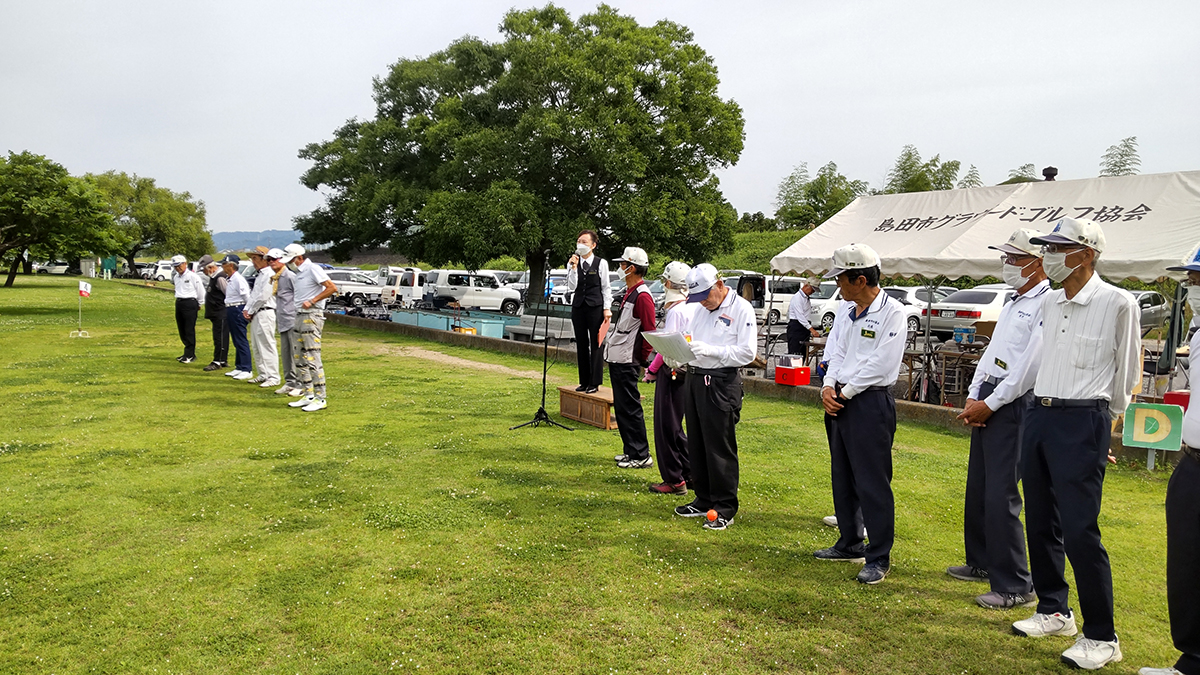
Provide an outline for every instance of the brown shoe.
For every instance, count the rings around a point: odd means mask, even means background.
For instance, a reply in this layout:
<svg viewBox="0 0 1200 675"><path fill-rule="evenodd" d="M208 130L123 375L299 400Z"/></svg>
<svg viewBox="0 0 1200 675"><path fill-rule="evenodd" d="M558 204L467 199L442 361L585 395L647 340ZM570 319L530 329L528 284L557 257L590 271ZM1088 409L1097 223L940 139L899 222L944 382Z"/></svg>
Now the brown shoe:
<svg viewBox="0 0 1200 675"><path fill-rule="evenodd" d="M664 482L653 484L649 486L649 491L658 494L687 495L687 488L686 483L681 481L679 484L672 484Z"/></svg>

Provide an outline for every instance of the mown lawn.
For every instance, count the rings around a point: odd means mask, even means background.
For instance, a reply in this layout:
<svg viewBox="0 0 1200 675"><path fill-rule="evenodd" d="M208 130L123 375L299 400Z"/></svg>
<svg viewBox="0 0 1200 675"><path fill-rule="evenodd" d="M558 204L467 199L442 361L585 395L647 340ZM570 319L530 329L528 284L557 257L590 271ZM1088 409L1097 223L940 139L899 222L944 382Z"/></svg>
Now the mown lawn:
<svg viewBox="0 0 1200 675"><path fill-rule="evenodd" d="M610 459L620 449L617 434L589 428L507 430L531 417L538 404L540 362L328 325L324 344L331 407L314 415L287 408L282 396L199 369L207 359L202 320L200 360L180 366L171 294L97 281L83 318L92 340L68 339L76 320L75 280L19 277L15 288L0 290L0 673L136 672L140 673L611 672L1033 673L1066 670L1057 660L1069 639L1028 640L1009 635L1008 623L1027 614L984 611L970 601L984 586L950 580L943 568L962 562L961 513L967 444L964 436L902 425L895 449L898 538L891 577L877 588L854 583L855 567L814 561L810 553L836 539L819 518L831 512L826 442L817 408L748 397L740 428L742 508L730 530L710 533L669 513L682 499L650 495L644 488L658 470L620 471ZM1109 472L1102 526L1114 566L1117 622L1126 661L1104 670L1117 673L1173 662L1165 603L1163 503L1167 474L1124 467ZM560 382L570 381L574 364L557 364L550 371Z"/></svg>

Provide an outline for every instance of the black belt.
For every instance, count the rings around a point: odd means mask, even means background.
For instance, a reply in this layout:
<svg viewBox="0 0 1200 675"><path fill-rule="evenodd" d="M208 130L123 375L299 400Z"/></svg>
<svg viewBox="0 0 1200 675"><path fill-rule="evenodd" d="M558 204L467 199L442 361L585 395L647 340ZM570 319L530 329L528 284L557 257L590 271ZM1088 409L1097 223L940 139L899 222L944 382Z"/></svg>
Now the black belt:
<svg viewBox="0 0 1200 675"><path fill-rule="evenodd" d="M685 372L701 375L727 375L735 373L739 370L735 367L713 368L701 368L689 365L685 365L684 368Z"/></svg>
<svg viewBox="0 0 1200 675"><path fill-rule="evenodd" d="M1200 461L1200 449L1194 448L1184 444L1181 449L1188 455L1192 457L1195 461Z"/></svg>
<svg viewBox="0 0 1200 675"><path fill-rule="evenodd" d="M882 385L876 385L867 387L861 390L861 392L878 391L890 391L890 387ZM841 389L847 386L843 383L837 383L835 389L836 393L840 394Z"/></svg>
<svg viewBox="0 0 1200 675"><path fill-rule="evenodd" d="M1096 409L1100 410L1109 408L1109 401L1102 399L1065 399L1049 397L1035 397L1035 404L1042 407L1055 408L1065 408Z"/></svg>

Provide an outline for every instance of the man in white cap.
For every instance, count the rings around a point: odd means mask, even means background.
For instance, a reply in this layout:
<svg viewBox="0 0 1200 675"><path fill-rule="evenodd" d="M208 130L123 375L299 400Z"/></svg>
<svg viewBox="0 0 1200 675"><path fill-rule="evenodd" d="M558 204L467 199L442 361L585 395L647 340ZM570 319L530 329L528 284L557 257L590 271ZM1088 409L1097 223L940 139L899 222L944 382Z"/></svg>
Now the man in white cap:
<svg viewBox="0 0 1200 675"><path fill-rule="evenodd" d="M692 475L693 501L675 509L675 514L684 517L705 517L710 509L716 512L715 520L704 519L704 527L711 530L723 530L731 524L738 509L739 462L737 452L736 425L740 419L743 393L739 369L753 361L757 353L757 325L755 313L749 302L726 286L711 264L703 263L694 267L687 276L690 303L699 303L691 323L691 347L694 357L687 366L685 405L689 459Z"/></svg>
<svg viewBox="0 0 1200 675"><path fill-rule="evenodd" d="M638 384L642 368L648 365L648 357L653 347L642 337L642 333L656 329L656 312L653 298L643 281L649 262L644 250L637 247L626 247L621 257L616 259L626 287L615 322L608 334L604 347L604 359L609 365L610 382L613 393L613 407L622 443L622 454L615 458L619 468L646 468L652 466Z"/></svg>
<svg viewBox="0 0 1200 675"><path fill-rule="evenodd" d="M1166 497L1167 577L1167 599L1173 644L1182 653L1173 668L1141 668L1138 675L1200 675L1200 584L1196 580L1196 572L1200 567L1200 401L1195 405L1188 405L1183 424L1183 452L1169 480ZM1186 272L1187 300L1194 316L1200 316L1200 244L1180 264L1166 269ZM1200 353L1199 333L1191 337L1190 350L1192 354Z"/></svg>
<svg viewBox="0 0 1200 675"><path fill-rule="evenodd" d="M200 307L205 301L205 289L203 281L197 274L188 268L187 259L181 255L174 255L171 260L173 267L172 281L174 285L175 299L175 312L179 337L184 346L184 353L176 359L183 364L195 362L195 326Z"/></svg>
<svg viewBox="0 0 1200 675"><path fill-rule="evenodd" d="M687 495L687 486L691 481L691 472L687 441L683 426L685 405L685 364L666 359L662 354L657 354L647 370L646 380L655 382L654 407L654 428L655 450L662 482L650 485L649 491L658 494ZM687 275L692 269L683 262L673 261L666 266L661 276L665 287L663 333L689 334L691 321L698 305L694 303L687 303Z"/></svg>
<svg viewBox="0 0 1200 675"><path fill-rule="evenodd" d="M281 249L273 248L266 254L266 259L273 273L271 277L276 303L276 326L280 336L280 350L282 369L282 385L274 393L301 397L305 393L298 378L295 363L295 353L298 349L298 332L296 328L296 309L294 301L294 286L295 274L282 262L286 254Z"/></svg>
<svg viewBox="0 0 1200 675"><path fill-rule="evenodd" d="M972 429L964 508L965 565L947 568L948 575L961 580L989 582L991 591L976 597L976 603L985 608L1006 609L1031 604L1035 599L1032 581L1027 568L1024 527L1020 518L1022 500L1019 488L1021 465L1021 435L1041 357L1042 298L1051 288L1041 265L1041 248L1029 240L1039 234L1029 229L1017 229L1004 245L988 247L1001 252L1002 279L1017 291L1017 296L1002 308L989 344L981 355L963 412L957 417Z"/></svg>
<svg viewBox="0 0 1200 675"><path fill-rule="evenodd" d="M276 326L276 308L275 285L272 279L274 271L269 268L266 256L270 251L265 247L259 246L248 254L258 273L255 276L253 288L242 314L250 322L249 333L258 375L247 381L263 388L271 388L279 386L280 382L278 362L279 358L275 340Z"/></svg>
<svg viewBox="0 0 1200 675"><path fill-rule="evenodd" d="M297 374L304 390L305 397L289 403L290 407L300 408L306 412L314 412L326 408L326 391L321 349L321 338L324 321L323 311L326 299L337 292L337 287L320 266L305 258L305 249L298 244L289 244L283 251L282 261L296 276L294 282L294 302L297 312L297 320L299 352L296 361Z"/></svg>
<svg viewBox="0 0 1200 675"><path fill-rule="evenodd" d="M881 272L879 257L869 246L855 243L835 250L831 269L824 278L836 278L842 297L853 303L846 316L836 319L846 323L823 380L822 396L830 445L832 489L839 539L833 546L813 553L820 560L865 562L856 579L865 584L879 584L890 572L890 552L894 541L895 519L894 496L890 484L892 477L892 444L896 427L895 404L891 389L898 377L906 339L905 312L899 302L879 289ZM864 546L864 528L871 533Z"/></svg>
<svg viewBox="0 0 1200 675"><path fill-rule="evenodd" d="M1041 361L1034 385L1034 404L1027 416L1022 440L1024 489L1030 569L1039 604L1033 617L1012 624L1015 634L1031 637L1077 634L1076 620L1068 604L1069 587L1064 577L1066 557L1072 562L1081 611L1085 619L1082 636L1061 655L1064 663L1091 670L1123 658L1114 626L1111 566L1097 525L1113 420L1123 414L1141 374L1140 314L1133 295L1101 280L1094 267L1106 244L1100 225L1090 220L1058 219L1052 232L1032 238L1031 243L1043 245L1043 270L1063 287L1043 295L1043 335Z"/></svg>
<svg viewBox="0 0 1200 675"><path fill-rule="evenodd" d="M235 366L233 370L224 374L237 380L249 380L252 376L252 365L250 347L246 334L247 324L243 312L251 291L248 283L239 270L240 257L235 254L228 254L222 260L222 267L227 276L227 281L225 297L226 321L235 352Z"/></svg>
<svg viewBox="0 0 1200 675"><path fill-rule="evenodd" d="M789 304L787 330L788 353L806 356L808 343L811 338L811 320L810 316L811 308L810 296L816 291L816 280L806 279L799 291L793 295Z"/></svg>

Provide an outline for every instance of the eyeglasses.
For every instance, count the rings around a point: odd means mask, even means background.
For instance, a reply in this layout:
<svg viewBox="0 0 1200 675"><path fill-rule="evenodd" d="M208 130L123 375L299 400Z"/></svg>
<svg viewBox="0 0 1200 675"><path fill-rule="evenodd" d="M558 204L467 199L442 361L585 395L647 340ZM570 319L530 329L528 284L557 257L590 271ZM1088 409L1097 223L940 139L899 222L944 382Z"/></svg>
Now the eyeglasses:
<svg viewBox="0 0 1200 675"><path fill-rule="evenodd" d="M1037 256L1008 254L1006 255L1000 256L1000 261L1004 264L1006 264L1023 267L1036 259Z"/></svg>
<svg viewBox="0 0 1200 675"><path fill-rule="evenodd" d="M1078 244L1047 244L1042 246L1042 253L1064 253L1069 254L1076 251L1083 250L1085 246Z"/></svg>

